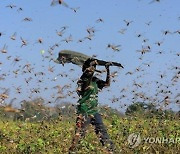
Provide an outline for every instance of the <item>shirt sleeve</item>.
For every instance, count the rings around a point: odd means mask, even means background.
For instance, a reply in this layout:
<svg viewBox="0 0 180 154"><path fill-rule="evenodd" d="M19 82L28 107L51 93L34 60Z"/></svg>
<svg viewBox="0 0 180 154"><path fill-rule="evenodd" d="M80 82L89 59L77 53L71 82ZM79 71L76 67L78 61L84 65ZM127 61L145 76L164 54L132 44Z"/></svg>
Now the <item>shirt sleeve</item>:
<svg viewBox="0 0 180 154"><path fill-rule="evenodd" d="M102 89L105 85L105 81L102 80L96 77L93 77L93 81L95 81L96 82L99 89Z"/></svg>

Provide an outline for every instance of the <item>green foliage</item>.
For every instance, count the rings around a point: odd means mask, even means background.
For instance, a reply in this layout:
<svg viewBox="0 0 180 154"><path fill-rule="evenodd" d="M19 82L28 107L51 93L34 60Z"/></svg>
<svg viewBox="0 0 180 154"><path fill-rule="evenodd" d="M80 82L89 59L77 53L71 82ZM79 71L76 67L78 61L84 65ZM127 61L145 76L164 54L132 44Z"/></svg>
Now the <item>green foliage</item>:
<svg viewBox="0 0 180 154"><path fill-rule="evenodd" d="M74 136L75 126L75 116L73 120L62 117L62 120L56 120L39 122L35 122L11 121L12 120L7 121L0 120L0 153L68 153L68 149L71 145L72 137ZM114 115L110 118L103 118L104 123L112 140L115 144L117 153L155 153L154 150L157 153L174 153L180 150L180 143L174 144L155 144L141 143L138 147L134 148L130 148L127 141L128 136L132 133L140 133L142 138L154 136L155 137L166 137L175 138L180 135L180 126L178 120L159 119L138 117L119 117L118 115ZM92 126L89 126L87 134L84 139L82 139L76 150L77 153L97 153L101 154L106 153L106 148L102 146L99 140L94 131Z"/></svg>
<svg viewBox="0 0 180 154"><path fill-rule="evenodd" d="M43 100L41 103L34 101L32 102L26 102L21 106L25 109L16 114L22 114L24 119L16 120L9 119L2 116L0 122L0 153L22 153L26 154L31 153L67 153L73 138L75 130L75 119L76 121L75 107L71 104L65 104L58 105L54 108L49 108L45 106ZM102 106L101 111L103 120L109 135L116 147L116 154L123 153L175 153L180 150L180 143L172 144L174 143L166 144L154 144L142 143L138 146L134 148L130 148L127 140L129 135L133 133L140 133L142 138L153 137L163 137L175 139L180 136L180 127L178 115L170 110L161 111L151 104L149 105L142 103L136 103L128 107L126 115L120 114L117 110ZM101 145L98 138L94 132L94 128L90 125L84 139L81 139L80 143L77 147L75 153L97 153L102 154L107 153L107 149ZM36 119L31 119L36 114L39 113ZM42 117L46 115L47 119ZM25 120L29 118L32 120Z"/></svg>
<svg viewBox="0 0 180 154"><path fill-rule="evenodd" d="M152 103L147 103L149 104L142 102L137 102L132 104L126 109L125 115L126 114L128 116L137 116L150 118L167 119L172 119L176 118L177 120L178 116L176 113L169 109L170 110L161 110L159 107L159 109Z"/></svg>
<svg viewBox="0 0 180 154"><path fill-rule="evenodd" d="M132 105L128 106L127 110L126 111L126 115L140 114L144 114L146 112L155 111L156 109L154 105L152 104L147 104L143 102L138 102L134 103Z"/></svg>

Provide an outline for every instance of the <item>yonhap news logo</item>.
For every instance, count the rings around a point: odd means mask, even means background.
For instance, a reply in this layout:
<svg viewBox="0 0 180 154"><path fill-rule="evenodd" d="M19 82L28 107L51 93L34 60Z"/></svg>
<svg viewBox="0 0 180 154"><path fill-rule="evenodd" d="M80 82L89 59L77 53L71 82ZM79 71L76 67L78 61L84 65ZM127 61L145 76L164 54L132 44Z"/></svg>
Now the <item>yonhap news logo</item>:
<svg viewBox="0 0 180 154"><path fill-rule="evenodd" d="M141 138L139 133L133 133L129 135L128 138L128 143L130 148L134 148L138 146L141 142Z"/></svg>
<svg viewBox="0 0 180 154"><path fill-rule="evenodd" d="M129 147L132 148L134 148L138 146L142 143L151 144L166 144L164 143L169 144L180 144L180 137L170 138L172 137L166 138L168 137L146 137L142 138L140 135L140 133L133 133L129 135L127 139Z"/></svg>

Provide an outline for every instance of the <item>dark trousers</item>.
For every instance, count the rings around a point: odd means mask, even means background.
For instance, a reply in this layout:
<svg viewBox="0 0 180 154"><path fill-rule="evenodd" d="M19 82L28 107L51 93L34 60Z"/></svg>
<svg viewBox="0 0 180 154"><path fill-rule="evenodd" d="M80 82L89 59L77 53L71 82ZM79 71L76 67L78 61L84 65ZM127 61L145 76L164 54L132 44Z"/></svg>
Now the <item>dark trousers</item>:
<svg viewBox="0 0 180 154"><path fill-rule="evenodd" d="M81 114L77 116L76 123L75 135L72 141L72 144L69 150L73 152L77 144L79 144L81 138L84 138L86 133L86 129L89 124L91 124L95 126L95 133L99 136L100 142L101 142L103 146L107 146L107 147L109 151L113 151L114 149L114 145L112 141L110 139L106 129L104 125L100 114L98 113L94 114L94 116L85 116L81 115Z"/></svg>

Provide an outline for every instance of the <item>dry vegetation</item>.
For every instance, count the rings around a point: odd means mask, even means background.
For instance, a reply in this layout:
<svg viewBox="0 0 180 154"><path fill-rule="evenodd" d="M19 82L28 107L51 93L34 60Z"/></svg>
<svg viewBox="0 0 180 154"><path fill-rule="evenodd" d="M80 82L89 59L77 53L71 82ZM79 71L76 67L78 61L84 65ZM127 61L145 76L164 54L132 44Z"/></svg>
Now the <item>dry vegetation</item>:
<svg viewBox="0 0 180 154"><path fill-rule="evenodd" d="M75 108L71 104L56 106L56 112L53 111L53 114L49 112L50 107L45 107L42 102L34 104L37 100L33 102L25 102L26 106L27 107L23 106L26 110L19 109L19 113L7 112L1 109L1 113L0 130L0 153L68 153L68 149L70 146L72 138L74 134L75 126ZM167 153L167 154L172 153L172 154L177 153L180 149L180 141L176 143L165 143L161 144L157 143L145 143L145 141L141 141L140 145L134 148L130 147L127 140L128 136L133 133L140 133L141 138L151 137L168 138L177 138L180 134L179 115L169 111L164 112L163 110L161 115L159 110L156 114L152 108L148 110L144 110L139 108L143 103L136 103L141 104L135 110L132 106L128 108L126 115L121 114L117 111L103 106L101 109L102 116L105 124L112 139L116 146L116 153L158 153L162 154ZM86 136L77 147L76 152L79 153L107 153L106 148L101 145L96 135L93 130L93 127L90 125ZM26 117L18 119L16 115L20 115ZM25 113L29 110L29 114ZM37 106L42 106L38 108ZM30 115L32 113L35 115ZM46 116L46 118L42 118Z"/></svg>

